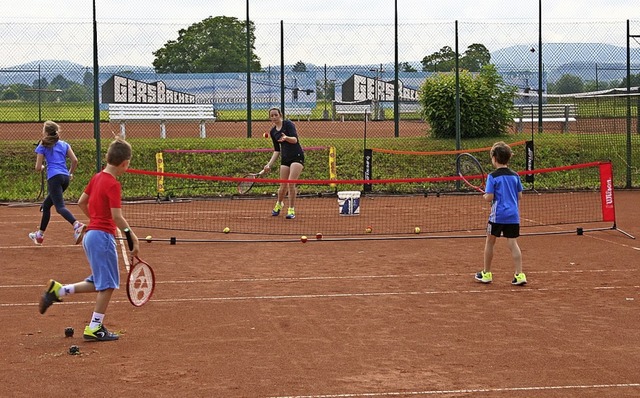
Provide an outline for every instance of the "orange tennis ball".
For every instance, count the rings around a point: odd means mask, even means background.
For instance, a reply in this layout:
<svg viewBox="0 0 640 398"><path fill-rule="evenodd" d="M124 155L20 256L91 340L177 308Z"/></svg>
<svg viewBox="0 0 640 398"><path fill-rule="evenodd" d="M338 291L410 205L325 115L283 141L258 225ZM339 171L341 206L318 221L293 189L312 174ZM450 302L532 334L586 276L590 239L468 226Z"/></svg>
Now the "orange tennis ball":
<svg viewBox="0 0 640 398"><path fill-rule="evenodd" d="M264 138L269 138L269 135L266 131L263 135Z"/></svg>
<svg viewBox="0 0 640 398"><path fill-rule="evenodd" d="M300 240L301 240L302 243L306 243L308 239L307 236L301 236Z"/></svg>

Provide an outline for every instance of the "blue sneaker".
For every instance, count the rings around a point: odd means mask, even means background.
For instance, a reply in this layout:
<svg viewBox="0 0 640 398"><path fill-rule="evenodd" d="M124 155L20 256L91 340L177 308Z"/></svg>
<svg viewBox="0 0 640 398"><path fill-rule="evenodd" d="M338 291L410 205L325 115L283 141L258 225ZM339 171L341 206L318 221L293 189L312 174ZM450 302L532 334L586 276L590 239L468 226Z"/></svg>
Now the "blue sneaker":
<svg viewBox="0 0 640 398"><path fill-rule="evenodd" d="M297 216L295 216L295 212L294 208L288 208L288 213L287 211L286 219L293 219Z"/></svg>
<svg viewBox="0 0 640 398"><path fill-rule="evenodd" d="M492 273L490 272L481 271L477 273L476 272L475 279L476 281L487 284L492 282Z"/></svg>
<svg viewBox="0 0 640 398"><path fill-rule="evenodd" d="M282 208L283 208L283 204L280 202L276 202L276 203L272 211L272 216L277 216L279 215Z"/></svg>
<svg viewBox="0 0 640 398"><path fill-rule="evenodd" d="M520 273L515 275L512 281L512 285L523 285L527 284L526 276L524 273Z"/></svg>

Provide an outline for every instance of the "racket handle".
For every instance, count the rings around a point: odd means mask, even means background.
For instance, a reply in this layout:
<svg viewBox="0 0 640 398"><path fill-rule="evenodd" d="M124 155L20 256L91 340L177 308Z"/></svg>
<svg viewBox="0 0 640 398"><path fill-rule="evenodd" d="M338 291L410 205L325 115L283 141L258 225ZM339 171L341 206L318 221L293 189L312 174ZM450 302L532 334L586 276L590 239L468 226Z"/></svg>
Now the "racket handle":
<svg viewBox="0 0 640 398"><path fill-rule="evenodd" d="M132 251L134 247L133 241L132 238L131 231L129 228L125 228L124 231L127 240L129 251Z"/></svg>

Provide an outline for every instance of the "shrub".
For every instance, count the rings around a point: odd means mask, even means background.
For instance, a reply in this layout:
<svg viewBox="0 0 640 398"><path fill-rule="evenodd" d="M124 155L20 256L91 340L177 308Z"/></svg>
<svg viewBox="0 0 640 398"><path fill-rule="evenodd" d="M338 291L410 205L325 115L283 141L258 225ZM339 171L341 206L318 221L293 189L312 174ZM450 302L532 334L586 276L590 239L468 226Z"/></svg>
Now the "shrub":
<svg viewBox="0 0 640 398"><path fill-rule="evenodd" d="M513 111L513 99L516 88L505 84L502 78L497 72L494 65L484 65L480 72L473 74L467 71L460 71L460 106L461 138L473 138L497 136L507 133L508 126L512 123ZM419 100L423 107L423 118L430 123L432 136L438 138L456 138L455 122L456 114L455 109L456 87L454 73L439 73L425 80L421 87Z"/></svg>

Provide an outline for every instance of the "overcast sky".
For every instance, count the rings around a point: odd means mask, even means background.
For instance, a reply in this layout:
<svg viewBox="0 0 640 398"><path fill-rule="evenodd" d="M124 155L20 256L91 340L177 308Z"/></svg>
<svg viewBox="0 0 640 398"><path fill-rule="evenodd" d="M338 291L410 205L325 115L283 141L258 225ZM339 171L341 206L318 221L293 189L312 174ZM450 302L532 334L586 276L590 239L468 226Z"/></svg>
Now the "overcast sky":
<svg viewBox="0 0 640 398"><path fill-rule="evenodd" d="M298 60L315 64L374 64L393 61L393 42L390 27L394 22L394 0L250 0L249 17L256 24L256 51L263 65L279 65L279 21L284 21L287 38L287 62ZM400 33L401 61L415 62L445 46L453 46L453 21L460 21L461 49L476 41L485 44L492 52L512 45L523 44L528 46L537 44L538 0L397 0L399 24L405 27ZM177 31L212 16L236 17L244 22L247 13L245 0L96 0L101 65L152 65L154 52L169 40L176 40ZM0 60L1 66L10 66L43 59L62 59L89 66L92 59L92 0L0 0L0 53L11 55ZM548 43L569 42L577 43L596 42L624 46L626 42L626 19L631 20L632 33L640 34L640 0L542 0L544 29L543 40ZM414 28L424 23L428 28Z"/></svg>
<svg viewBox="0 0 640 398"><path fill-rule="evenodd" d="M347 20L368 21L393 20L393 0L250 0L250 18L255 21L340 21ZM246 0L96 0L97 20L143 19L199 21L209 16L223 15L246 19ZM436 1L432 0L397 0L400 19L408 21L458 20L462 21L477 20L538 20L538 1L526 0L477 0L473 1L457 0ZM640 20L640 2L636 0L542 0L543 19L582 20ZM2 11L0 15L0 22L32 20L83 20L92 18L92 2L88 0L30 0L26 6L25 0L2 0Z"/></svg>

